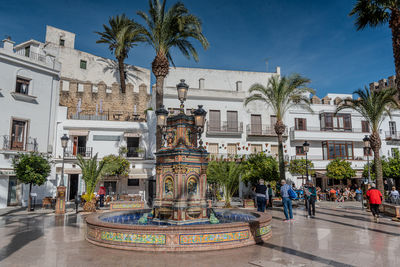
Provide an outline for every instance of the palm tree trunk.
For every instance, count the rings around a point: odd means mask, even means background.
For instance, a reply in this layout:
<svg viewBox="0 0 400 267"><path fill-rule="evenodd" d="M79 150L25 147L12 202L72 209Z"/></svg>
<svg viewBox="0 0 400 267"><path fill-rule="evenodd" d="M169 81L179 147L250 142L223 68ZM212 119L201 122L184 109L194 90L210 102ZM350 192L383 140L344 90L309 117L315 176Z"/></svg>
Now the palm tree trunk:
<svg viewBox="0 0 400 267"><path fill-rule="evenodd" d="M400 97L400 10L396 8L397 9L392 9L389 25L391 29L392 33L392 42L394 61L395 65L396 77L396 85L398 92L398 97Z"/></svg>
<svg viewBox="0 0 400 267"><path fill-rule="evenodd" d="M381 140L378 132L374 131L371 135L370 137L370 141L371 147L374 153L374 162L376 174L376 179L377 189L381 191L382 195L384 195L383 176L382 165L380 157Z"/></svg>
<svg viewBox="0 0 400 267"><path fill-rule="evenodd" d="M119 72L120 80L121 92L124 93L126 92L126 87L125 76L124 59L122 58L118 58Z"/></svg>
<svg viewBox="0 0 400 267"><path fill-rule="evenodd" d="M163 104L163 86L164 80L169 71L169 64L168 60L165 55L161 53L157 53L156 57L155 58L152 63L152 71L154 75L156 78L156 110L158 110ZM157 127L156 138L156 146L158 150L161 146L162 142L161 141L162 133L161 135L161 131L162 130Z"/></svg>
<svg viewBox="0 0 400 267"><path fill-rule="evenodd" d="M282 180L286 180L285 169L284 157L283 150L283 134L285 131L286 127L283 122L282 120L278 120L275 125L274 128L278 138L278 153L279 167L279 171L280 179Z"/></svg>

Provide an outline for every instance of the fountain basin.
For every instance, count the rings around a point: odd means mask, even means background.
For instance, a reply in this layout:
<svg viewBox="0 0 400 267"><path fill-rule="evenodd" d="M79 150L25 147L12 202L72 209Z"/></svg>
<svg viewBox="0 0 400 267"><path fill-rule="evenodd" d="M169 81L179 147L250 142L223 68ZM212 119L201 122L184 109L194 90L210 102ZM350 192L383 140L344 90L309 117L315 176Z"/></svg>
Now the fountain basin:
<svg viewBox="0 0 400 267"><path fill-rule="evenodd" d="M86 218L87 225L86 238L89 242L101 246L112 248L128 250L149 251L197 251L216 250L234 248L246 246L264 242L271 237L271 221L272 217L269 214L237 209L216 209L215 212L221 223L217 224L204 223L200 224L170 225L161 224L157 225L150 222L146 225L140 225L136 222L140 216L150 210L117 211L91 215Z"/></svg>

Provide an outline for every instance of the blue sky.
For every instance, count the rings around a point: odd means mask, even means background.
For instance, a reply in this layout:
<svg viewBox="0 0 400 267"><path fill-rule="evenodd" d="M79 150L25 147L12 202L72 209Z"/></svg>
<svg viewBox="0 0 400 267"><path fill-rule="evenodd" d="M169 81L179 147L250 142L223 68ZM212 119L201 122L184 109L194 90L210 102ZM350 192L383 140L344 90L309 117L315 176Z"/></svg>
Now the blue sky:
<svg viewBox="0 0 400 267"><path fill-rule="evenodd" d="M188 60L180 55L176 50L172 52L176 66L256 71L266 71L266 60L268 60L269 71L274 71L276 66L280 66L284 75L296 72L310 78L318 96L322 96L329 92L342 93L349 93L371 82L393 75L394 71L390 30L387 25L372 29L357 32L354 25L354 18L347 16L356 0L323 1L319 0L200 0L183 0L191 12L200 17L203 22L204 33L210 42L210 47L206 52L199 47L200 62ZM136 14L137 9L147 11L148 0L125 1L119 0L88 0L84 1L62 0L55 1L47 0L0 1L0 38L10 35L17 44L32 38L44 42L46 25L51 25L77 34L75 48L105 57L113 57L105 45L95 43L97 37L94 31L102 31L102 24L107 23L109 16L124 13L140 22ZM140 45L132 50L126 62L132 64L150 68L154 55L152 48L145 45ZM168 0L167 4L173 4L175 0Z"/></svg>

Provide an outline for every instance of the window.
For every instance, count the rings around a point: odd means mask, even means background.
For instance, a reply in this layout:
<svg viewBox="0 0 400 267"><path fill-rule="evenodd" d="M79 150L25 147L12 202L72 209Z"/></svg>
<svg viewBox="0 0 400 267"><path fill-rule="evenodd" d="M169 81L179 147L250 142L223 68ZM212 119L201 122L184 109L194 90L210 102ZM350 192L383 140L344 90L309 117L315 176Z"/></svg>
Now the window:
<svg viewBox="0 0 400 267"><path fill-rule="evenodd" d="M139 186L139 179L128 179L128 186Z"/></svg>
<svg viewBox="0 0 400 267"><path fill-rule="evenodd" d="M211 155L215 155L218 154L219 150L218 143L210 143L208 146L208 151Z"/></svg>
<svg viewBox="0 0 400 267"><path fill-rule="evenodd" d="M80 60L80 68L83 69L87 69L87 61L83 60Z"/></svg>
<svg viewBox="0 0 400 267"><path fill-rule="evenodd" d="M30 46L26 46L28 47L25 47L25 55L26 57L30 57Z"/></svg>
<svg viewBox="0 0 400 267"><path fill-rule="evenodd" d="M16 84L15 92L18 93L28 95L29 93L29 88L30 80L17 77Z"/></svg>
<svg viewBox="0 0 400 267"><path fill-rule="evenodd" d="M61 38L59 40L59 45L61 46L65 46L65 40Z"/></svg>
<svg viewBox="0 0 400 267"><path fill-rule="evenodd" d="M227 128L228 132L238 132L238 115L237 111L227 111Z"/></svg>
<svg viewBox="0 0 400 267"><path fill-rule="evenodd" d="M296 155L305 155L304 149L303 146L296 146Z"/></svg>
<svg viewBox="0 0 400 267"><path fill-rule="evenodd" d="M127 137L127 157L138 157L139 155L139 137Z"/></svg>
<svg viewBox="0 0 400 267"><path fill-rule="evenodd" d="M271 145L271 151L270 151L272 156L277 158L278 154L278 145Z"/></svg>
<svg viewBox="0 0 400 267"><path fill-rule="evenodd" d="M335 159L337 158L353 160L353 142L335 141L325 141L323 142L322 143L323 155L323 159L326 160Z"/></svg>
<svg viewBox="0 0 400 267"><path fill-rule="evenodd" d="M276 115L271 115L270 118L270 124L273 128L274 127L277 121Z"/></svg>
<svg viewBox="0 0 400 267"><path fill-rule="evenodd" d="M250 128L251 134L260 135L262 134L262 126L261 115L257 115L251 114L251 130Z"/></svg>
<svg viewBox="0 0 400 267"><path fill-rule="evenodd" d="M393 158L397 152L398 154L399 152L399 148L391 148L391 154Z"/></svg>
<svg viewBox="0 0 400 267"><path fill-rule="evenodd" d="M13 120L12 123L11 143L11 150L24 150L25 145L26 133L26 127L27 121Z"/></svg>
<svg viewBox="0 0 400 267"><path fill-rule="evenodd" d="M334 113L324 113L320 115L321 129L323 131L352 131L351 118L351 114L337 114L335 117Z"/></svg>
<svg viewBox="0 0 400 267"><path fill-rule="evenodd" d="M362 132L364 133L368 133L370 132L369 123L368 121L361 121L362 128Z"/></svg>
<svg viewBox="0 0 400 267"><path fill-rule="evenodd" d="M209 119L210 130L213 131L221 131L221 126L220 128L221 123L220 116L220 111L218 110L210 110Z"/></svg>
<svg viewBox="0 0 400 267"><path fill-rule="evenodd" d="M235 144L228 144L227 147L227 154L230 155L236 155L237 153L237 145Z"/></svg>
<svg viewBox="0 0 400 267"><path fill-rule="evenodd" d="M260 144L251 144L251 153L257 154L262 152L262 145Z"/></svg>
<svg viewBox="0 0 400 267"><path fill-rule="evenodd" d="M295 130L300 130L305 131L306 129L306 119L304 118L295 118Z"/></svg>
<svg viewBox="0 0 400 267"><path fill-rule="evenodd" d="M396 122L394 121L389 121L389 131L391 136L396 135Z"/></svg>

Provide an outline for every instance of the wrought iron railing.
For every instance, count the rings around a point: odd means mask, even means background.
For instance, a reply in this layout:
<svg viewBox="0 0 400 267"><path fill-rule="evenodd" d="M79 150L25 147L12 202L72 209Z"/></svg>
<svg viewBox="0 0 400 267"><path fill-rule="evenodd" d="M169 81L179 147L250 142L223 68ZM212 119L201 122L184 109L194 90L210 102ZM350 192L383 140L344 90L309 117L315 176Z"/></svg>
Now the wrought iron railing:
<svg viewBox="0 0 400 267"><path fill-rule="evenodd" d="M369 133L362 130L364 129L358 128L336 128L310 127L308 126L304 128L300 128L292 127L291 126L290 131L300 131L319 132L334 132L353 133Z"/></svg>
<svg viewBox="0 0 400 267"><path fill-rule="evenodd" d="M207 128L207 133L211 133L216 134L220 133L223 134L241 134L243 131L243 122L233 121L223 121L218 124L210 122L207 122L206 126Z"/></svg>
<svg viewBox="0 0 400 267"><path fill-rule="evenodd" d="M400 131L387 131L386 130L385 135L386 140L400 140Z"/></svg>
<svg viewBox="0 0 400 267"><path fill-rule="evenodd" d="M248 124L246 127L246 131L248 136L277 136L277 135L273 126L264 124ZM284 134L282 135L287 135L288 132L286 127Z"/></svg>
<svg viewBox="0 0 400 267"><path fill-rule="evenodd" d="M146 150L144 148L138 147L127 147L127 151L126 156L128 158L136 157L134 158L145 158L146 156Z"/></svg>
<svg viewBox="0 0 400 267"><path fill-rule="evenodd" d="M0 141L1 139L2 144L1 148L2 150L13 151L18 151L37 152L38 150L38 143L36 138L29 137L26 139L20 139L14 136L10 135L2 135Z"/></svg>
<svg viewBox="0 0 400 267"><path fill-rule="evenodd" d="M68 113L67 118L74 120L89 120L112 121L130 121L145 122L145 116L137 113L128 111L108 110L106 111L98 109L99 110L92 109L88 109L82 110L75 108L68 108Z"/></svg>
<svg viewBox="0 0 400 267"><path fill-rule="evenodd" d="M83 157L87 158L91 158L93 154L93 148L91 147L83 147L75 146L77 147L70 146L72 147L67 147L65 151L65 157L68 158L74 158L78 155L80 155Z"/></svg>

